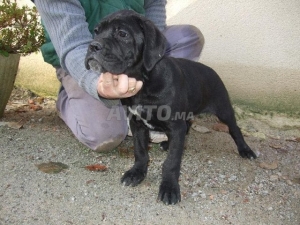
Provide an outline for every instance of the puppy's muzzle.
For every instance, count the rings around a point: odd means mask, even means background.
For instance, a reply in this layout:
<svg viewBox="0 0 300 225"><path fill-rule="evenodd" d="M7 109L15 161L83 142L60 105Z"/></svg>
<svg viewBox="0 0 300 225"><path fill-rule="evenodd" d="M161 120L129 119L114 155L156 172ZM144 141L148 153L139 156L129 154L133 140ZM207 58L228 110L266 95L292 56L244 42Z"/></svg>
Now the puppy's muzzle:
<svg viewBox="0 0 300 225"><path fill-rule="evenodd" d="M87 54L85 61L85 66L87 70L91 69L95 71L100 71L100 67L99 63L97 59L97 55L102 54L101 52L103 49L103 45L99 42L93 41L89 46Z"/></svg>

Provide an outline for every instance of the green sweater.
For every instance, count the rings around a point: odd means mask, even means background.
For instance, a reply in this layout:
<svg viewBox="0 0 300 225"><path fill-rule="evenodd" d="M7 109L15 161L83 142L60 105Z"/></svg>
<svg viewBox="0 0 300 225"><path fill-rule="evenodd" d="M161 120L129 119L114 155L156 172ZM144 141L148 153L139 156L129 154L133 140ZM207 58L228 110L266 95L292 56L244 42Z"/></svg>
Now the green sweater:
<svg viewBox="0 0 300 225"><path fill-rule="evenodd" d="M104 17L116 11L123 9L131 9L141 14L144 14L144 0L115 0L111 1L103 0L94 0L90 1L84 0L79 0L85 12L86 18L88 25L89 30L92 34L95 27L100 21ZM47 31L45 31L46 41L41 48L42 53L44 58L44 61L56 67L60 67L60 60L58 56L50 39L49 35Z"/></svg>

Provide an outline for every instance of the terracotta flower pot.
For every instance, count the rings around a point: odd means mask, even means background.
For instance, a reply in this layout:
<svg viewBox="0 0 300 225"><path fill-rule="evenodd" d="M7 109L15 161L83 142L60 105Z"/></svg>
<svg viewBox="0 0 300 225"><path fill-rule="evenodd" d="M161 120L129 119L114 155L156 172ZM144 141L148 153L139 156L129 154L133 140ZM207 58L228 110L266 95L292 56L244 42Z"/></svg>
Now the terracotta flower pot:
<svg viewBox="0 0 300 225"><path fill-rule="evenodd" d="M5 108L10 96L13 89L14 84L19 64L20 59L20 55L18 54L11 54L7 57L3 57L5 56L0 55L0 118L3 116Z"/></svg>

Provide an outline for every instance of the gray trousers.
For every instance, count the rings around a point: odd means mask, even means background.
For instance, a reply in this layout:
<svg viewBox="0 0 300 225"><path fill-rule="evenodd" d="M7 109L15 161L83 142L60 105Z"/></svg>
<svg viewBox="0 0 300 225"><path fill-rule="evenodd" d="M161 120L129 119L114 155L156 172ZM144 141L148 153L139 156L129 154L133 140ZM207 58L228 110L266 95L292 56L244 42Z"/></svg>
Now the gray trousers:
<svg viewBox="0 0 300 225"><path fill-rule="evenodd" d="M78 86L77 82L64 70L61 68L57 68L56 73L64 88L59 93L56 106L58 111L60 112L60 116L71 130L78 140L93 150L100 151L106 151L111 150L119 145L124 139L128 132L128 127L125 112L121 104L112 109L108 108L100 101L95 99ZM204 37L197 27L189 25L173 25L175 26L170 26L163 32L168 42L166 55L179 58L184 58L196 61L199 59L204 43ZM113 112L110 110L119 110L118 116L109 116Z"/></svg>

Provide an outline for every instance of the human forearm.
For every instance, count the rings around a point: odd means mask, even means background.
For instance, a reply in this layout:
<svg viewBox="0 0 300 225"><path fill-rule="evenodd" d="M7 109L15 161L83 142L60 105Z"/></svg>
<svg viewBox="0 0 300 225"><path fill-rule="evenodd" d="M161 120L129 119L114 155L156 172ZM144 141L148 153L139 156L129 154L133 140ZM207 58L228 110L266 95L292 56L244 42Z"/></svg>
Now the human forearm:
<svg viewBox="0 0 300 225"><path fill-rule="evenodd" d="M35 3L37 7L57 53L60 59L61 66L74 78L83 89L96 98L98 98L97 87L97 83L99 75L91 71L85 69L84 61L88 46L92 39L92 36L88 29L88 26L86 22L84 11L78 0L64 0L66 1L54 0L48 1L36 0Z"/></svg>

